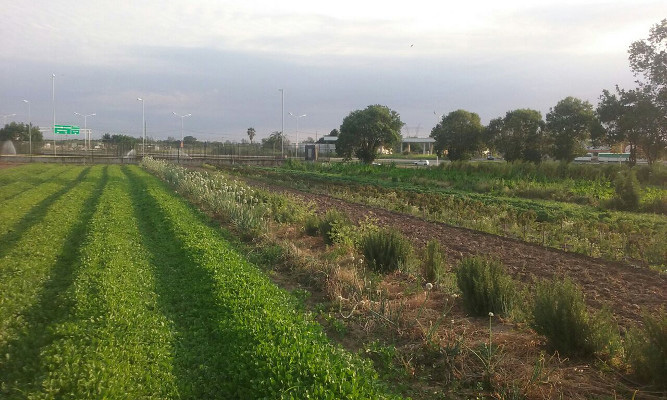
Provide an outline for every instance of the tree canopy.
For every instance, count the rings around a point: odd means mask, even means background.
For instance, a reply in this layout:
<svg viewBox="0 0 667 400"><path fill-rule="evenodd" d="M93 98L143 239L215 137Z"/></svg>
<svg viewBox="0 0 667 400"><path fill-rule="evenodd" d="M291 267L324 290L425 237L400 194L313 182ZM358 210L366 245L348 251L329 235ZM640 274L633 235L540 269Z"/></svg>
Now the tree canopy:
<svg viewBox="0 0 667 400"><path fill-rule="evenodd" d="M336 153L348 160L355 156L365 163L370 163L375 160L378 150L382 147L392 147L399 143L401 139L400 131L404 124L401 120L399 114L385 106L379 105L369 105L366 109L353 111L344 119L340 129L336 145Z"/></svg>
<svg viewBox="0 0 667 400"><path fill-rule="evenodd" d="M38 142L43 140L42 134L39 130L38 126L33 125L31 131L29 128L29 124L12 122L0 129L0 141L12 140L19 141L30 141L29 130L32 134L32 141Z"/></svg>
<svg viewBox="0 0 667 400"><path fill-rule="evenodd" d="M605 129L601 139L609 143L625 142L630 145L630 163L635 164L637 157L637 149L641 149L648 162L652 163L659 158L667 146L667 18L663 20L651 28L648 39L634 42L629 49L629 59L631 68L637 79L638 88L627 90L617 87L614 93L604 90L597 108L597 114Z"/></svg>
<svg viewBox="0 0 667 400"><path fill-rule="evenodd" d="M448 114L435 126L431 132L430 136L436 140L435 147L435 151L441 154L447 149L447 157L453 161L470 159L475 151L480 149L481 140L481 136L484 129L478 114L459 109Z"/></svg>
<svg viewBox="0 0 667 400"><path fill-rule="evenodd" d="M280 131L273 131L268 137L261 140L262 146L263 148L276 150L281 150L283 144L287 149L290 143L288 139L282 135Z"/></svg>
<svg viewBox="0 0 667 400"><path fill-rule="evenodd" d="M572 97L567 97L556 104L546 116L546 125L551 143L551 153L556 160L571 162L576 156L585 153L583 146L584 141L591 137L591 132L596 122L595 114L592 105L588 102Z"/></svg>
<svg viewBox="0 0 667 400"><path fill-rule="evenodd" d="M502 153L507 161L524 160L522 161L540 162L545 154L546 146L544 133L545 129L545 124L539 111L530 109L517 109L519 110L508 111L505 117L492 120L487 128L487 137L493 142L493 147Z"/></svg>
<svg viewBox="0 0 667 400"><path fill-rule="evenodd" d="M253 140L256 134L255 128L251 127L247 129L247 134L249 138L251 145L253 142Z"/></svg>

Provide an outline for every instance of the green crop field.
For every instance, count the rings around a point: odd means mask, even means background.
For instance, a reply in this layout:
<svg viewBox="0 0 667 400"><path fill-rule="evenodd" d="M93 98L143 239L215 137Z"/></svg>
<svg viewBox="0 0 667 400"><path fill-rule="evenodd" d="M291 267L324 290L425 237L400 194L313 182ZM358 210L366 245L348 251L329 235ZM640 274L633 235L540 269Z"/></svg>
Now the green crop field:
<svg viewBox="0 0 667 400"><path fill-rule="evenodd" d="M309 315L299 310L297 300L271 283L265 274L233 250L224 232L213 226L209 220L165 184L139 167L29 165L0 172L0 399L167 398L300 398L391 398L368 362L331 344Z"/></svg>

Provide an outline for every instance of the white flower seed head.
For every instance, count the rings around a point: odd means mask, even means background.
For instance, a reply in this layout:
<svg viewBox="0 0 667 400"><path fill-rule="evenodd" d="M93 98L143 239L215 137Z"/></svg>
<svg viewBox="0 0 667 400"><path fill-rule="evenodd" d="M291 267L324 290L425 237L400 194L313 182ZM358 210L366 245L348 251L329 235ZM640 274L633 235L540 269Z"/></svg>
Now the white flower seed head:
<svg viewBox="0 0 667 400"><path fill-rule="evenodd" d="M494 317L494 313L493 312L489 312L488 316L489 314L489 317Z"/></svg>
<svg viewBox="0 0 667 400"><path fill-rule="evenodd" d="M426 287L425 285L427 291L429 291L433 289L433 284L429 282L430 283L426 283Z"/></svg>
<svg viewBox="0 0 667 400"><path fill-rule="evenodd" d="M343 300L343 298L341 294L340 296L339 294L338 299L339 302Z"/></svg>

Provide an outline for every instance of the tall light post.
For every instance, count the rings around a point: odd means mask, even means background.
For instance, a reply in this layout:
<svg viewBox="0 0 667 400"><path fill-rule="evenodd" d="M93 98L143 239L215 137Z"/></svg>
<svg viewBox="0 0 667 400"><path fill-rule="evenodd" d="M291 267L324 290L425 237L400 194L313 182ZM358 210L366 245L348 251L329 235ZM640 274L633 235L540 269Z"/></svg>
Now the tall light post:
<svg viewBox="0 0 667 400"><path fill-rule="evenodd" d="M178 152L178 162L180 162L180 152L183 147L183 132L184 122L184 118L189 117L192 115L190 114L180 115L175 112L173 112L174 115L181 118L181 137L180 146Z"/></svg>
<svg viewBox="0 0 667 400"><path fill-rule="evenodd" d="M89 134L87 130L87 117L96 115L96 113L89 114L85 115L77 112L74 112L75 115L78 115L84 117L84 130L88 136L88 148L90 148L91 144L91 139Z"/></svg>
<svg viewBox="0 0 667 400"><path fill-rule="evenodd" d="M281 158L285 159L284 158L284 107L284 89L278 89L281 93Z"/></svg>
<svg viewBox="0 0 667 400"><path fill-rule="evenodd" d="M300 115L297 116L290 112L289 114L294 117L295 117L296 121L296 156L298 159L298 145L299 147L298 133L299 119L307 116L306 114Z"/></svg>
<svg viewBox="0 0 667 400"><path fill-rule="evenodd" d="M56 139L56 128L55 130L56 122L55 101L55 79L56 75L52 73L52 99L53 121L53 129L54 151L54 156L57 156Z"/></svg>
<svg viewBox="0 0 667 400"><path fill-rule="evenodd" d="M145 138L146 134L145 117L145 103L143 98L138 97L137 100L142 102L142 153L142 159L145 155Z"/></svg>
<svg viewBox="0 0 667 400"><path fill-rule="evenodd" d="M28 105L28 113L29 127L28 131L29 137L29 152L31 158L32 156L32 137L31 118L31 110L30 101L25 99L22 101Z"/></svg>

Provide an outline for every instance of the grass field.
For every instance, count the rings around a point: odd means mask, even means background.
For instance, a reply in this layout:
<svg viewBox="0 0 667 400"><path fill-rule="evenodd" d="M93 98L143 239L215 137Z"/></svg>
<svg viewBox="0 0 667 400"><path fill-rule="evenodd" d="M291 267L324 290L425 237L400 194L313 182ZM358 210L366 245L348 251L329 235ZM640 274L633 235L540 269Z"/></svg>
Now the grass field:
<svg viewBox="0 0 667 400"><path fill-rule="evenodd" d="M0 398L16 399L80 398L390 398L370 364L330 343L310 316L298 309L298 301L271 283L265 275L232 249L224 232L212 226L208 219L153 176L135 166L68 167L49 165L33 165L3 170L0 176Z"/></svg>

